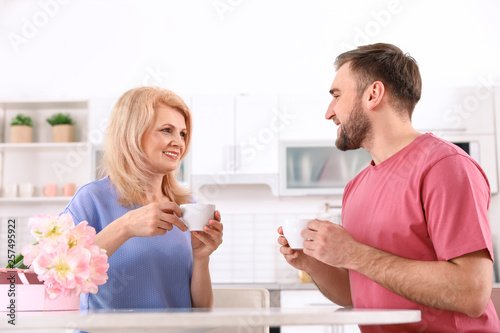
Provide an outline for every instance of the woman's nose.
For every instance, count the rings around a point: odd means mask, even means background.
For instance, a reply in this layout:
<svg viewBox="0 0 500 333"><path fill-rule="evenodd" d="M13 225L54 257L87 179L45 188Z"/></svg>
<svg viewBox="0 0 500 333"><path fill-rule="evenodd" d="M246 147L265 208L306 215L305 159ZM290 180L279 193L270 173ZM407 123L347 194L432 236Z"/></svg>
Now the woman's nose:
<svg viewBox="0 0 500 333"><path fill-rule="evenodd" d="M176 146L184 146L184 141L182 135L181 137L181 133L176 133L174 136L173 141L172 139L172 144Z"/></svg>

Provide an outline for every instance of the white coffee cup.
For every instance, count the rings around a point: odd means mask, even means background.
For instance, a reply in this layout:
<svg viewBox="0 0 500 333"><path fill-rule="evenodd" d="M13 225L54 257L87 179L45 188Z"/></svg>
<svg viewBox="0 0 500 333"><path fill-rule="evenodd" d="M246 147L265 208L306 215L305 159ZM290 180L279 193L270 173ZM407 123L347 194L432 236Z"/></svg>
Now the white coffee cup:
<svg viewBox="0 0 500 333"><path fill-rule="evenodd" d="M5 184L3 190L3 197L12 198L17 197L18 193L18 185L16 184Z"/></svg>
<svg viewBox="0 0 500 333"><path fill-rule="evenodd" d="M187 228L191 231L203 231L204 226L209 226L209 219L214 219L215 205L211 204L182 204L180 206L182 213L182 219Z"/></svg>
<svg viewBox="0 0 500 333"><path fill-rule="evenodd" d="M284 236L287 240L289 244L292 249L303 249L303 243L306 239L301 236L301 231L307 229L307 223L312 219L299 219L294 218L290 219L284 219L282 227Z"/></svg>
<svg viewBox="0 0 500 333"><path fill-rule="evenodd" d="M32 183L24 183L19 185L19 191L20 197L32 197L34 194L35 187L34 186Z"/></svg>

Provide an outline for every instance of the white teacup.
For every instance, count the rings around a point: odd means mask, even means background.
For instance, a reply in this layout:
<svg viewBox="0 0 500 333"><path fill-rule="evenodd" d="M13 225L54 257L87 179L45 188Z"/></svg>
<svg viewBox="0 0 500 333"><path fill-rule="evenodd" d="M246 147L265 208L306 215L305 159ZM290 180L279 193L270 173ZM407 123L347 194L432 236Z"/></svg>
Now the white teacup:
<svg viewBox="0 0 500 333"><path fill-rule="evenodd" d="M16 184L8 184L4 186L3 191L3 195L4 197L13 198L18 196L18 185Z"/></svg>
<svg viewBox="0 0 500 333"><path fill-rule="evenodd" d="M203 231L204 226L209 226L209 219L214 219L215 205L211 204L182 204L180 206L182 213L182 218L187 228L191 231Z"/></svg>
<svg viewBox="0 0 500 333"><path fill-rule="evenodd" d="M298 219L294 218L292 219L284 219L282 227L283 233L289 244L292 249L303 249L303 243L306 239L301 236L301 231L307 229L307 223L312 219Z"/></svg>
<svg viewBox="0 0 500 333"><path fill-rule="evenodd" d="M19 185L19 193L21 197L32 197L34 194L35 188L33 184L31 183L23 183Z"/></svg>

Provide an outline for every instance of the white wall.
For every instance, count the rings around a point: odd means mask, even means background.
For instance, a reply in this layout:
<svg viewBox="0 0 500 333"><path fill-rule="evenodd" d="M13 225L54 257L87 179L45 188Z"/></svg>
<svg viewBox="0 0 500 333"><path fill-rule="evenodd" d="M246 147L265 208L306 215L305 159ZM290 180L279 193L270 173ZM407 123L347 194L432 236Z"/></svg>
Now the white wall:
<svg viewBox="0 0 500 333"><path fill-rule="evenodd" d="M231 92L308 92L327 91L333 78L333 59L342 51L355 45L381 41L394 43L414 56L420 64L424 83L439 82L445 84L476 83L479 77L491 75L498 80L500 73L500 44L498 40L500 3L494 0L429 1L387 0L383 1L293 0L193 0L189 1L175 0L90 0L86 1L70 0L3 0L0 9L0 99L86 98L121 94L125 89L145 83L162 85L179 92ZM156 79L150 74L157 71Z"/></svg>
<svg viewBox="0 0 500 333"><path fill-rule="evenodd" d="M400 1L280 0L190 0L128 0L63 0L2 0L0 4L0 100L87 99L118 96L129 88L145 84L158 84L183 94L206 93L308 93L327 92L334 75L333 61L340 52L358 45L382 41L393 43L412 55L420 65L425 90L426 85L478 85L485 81L498 84L500 77L500 19L500 2L493 0ZM330 198L278 199L262 188L249 188L249 199L243 203L233 198L239 187L228 187L220 195L219 204L231 214L256 212L267 213L273 209L308 214L320 211L323 204ZM492 197L490 214L493 232L500 237L500 196ZM497 133L500 128L500 120L497 119Z"/></svg>

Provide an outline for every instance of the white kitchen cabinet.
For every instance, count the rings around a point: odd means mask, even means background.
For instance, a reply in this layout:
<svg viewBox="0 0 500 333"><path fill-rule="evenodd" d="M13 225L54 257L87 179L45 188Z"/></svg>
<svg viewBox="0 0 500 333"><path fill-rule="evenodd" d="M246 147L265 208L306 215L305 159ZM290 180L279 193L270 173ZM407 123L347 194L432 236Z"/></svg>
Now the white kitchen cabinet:
<svg viewBox="0 0 500 333"><path fill-rule="evenodd" d="M234 95L194 95L192 99L193 129L191 145L191 171L193 175L213 175L215 178L218 174L225 173L232 173L234 169L235 133L234 114Z"/></svg>
<svg viewBox="0 0 500 333"><path fill-rule="evenodd" d="M465 134L491 134L495 133L494 105L494 88L487 86L479 86L455 87L438 87L432 86L423 88L421 100L417 104L414 111L412 121L414 126L417 130L438 133L442 133L453 132Z"/></svg>
<svg viewBox="0 0 500 333"><path fill-rule="evenodd" d="M281 308L313 307L330 306L336 306L318 290L299 290L281 290L280 295L280 304ZM331 333L335 332L350 333L359 333L360 331L358 325L345 325L341 327L334 328L327 326L281 326L280 333L301 333L305 332L312 333Z"/></svg>
<svg viewBox="0 0 500 333"><path fill-rule="evenodd" d="M280 141L296 140L313 141L319 140L324 141L331 141L333 147L337 133L337 126L330 120L326 120L325 115L332 97L327 92L316 95L279 95L279 105L282 122L280 130Z"/></svg>
<svg viewBox="0 0 500 333"><path fill-rule="evenodd" d="M278 138L279 134L276 127L277 97L262 95L193 95L191 101L194 124L191 157L191 185L195 191L205 184L214 184L224 186L228 184L263 183L270 185L273 192L277 193L278 171Z"/></svg>
<svg viewBox="0 0 500 333"><path fill-rule="evenodd" d="M273 95L262 95L242 94L236 96L235 111L235 141L236 148L235 157L235 173L246 174L278 174L278 139L281 119L277 96Z"/></svg>
<svg viewBox="0 0 500 333"><path fill-rule="evenodd" d="M277 114L277 96L249 95L212 95L208 96L196 95L192 97L192 109L194 121L192 171L195 175L278 173L278 128L276 124Z"/></svg>

